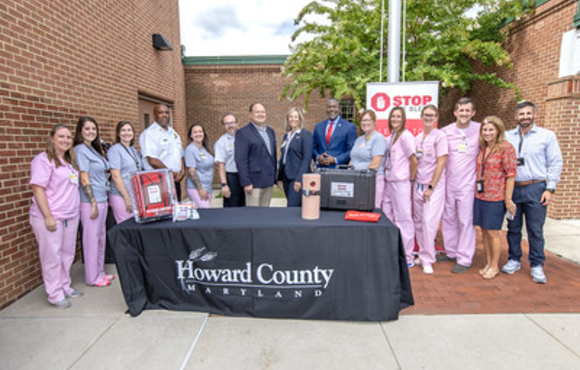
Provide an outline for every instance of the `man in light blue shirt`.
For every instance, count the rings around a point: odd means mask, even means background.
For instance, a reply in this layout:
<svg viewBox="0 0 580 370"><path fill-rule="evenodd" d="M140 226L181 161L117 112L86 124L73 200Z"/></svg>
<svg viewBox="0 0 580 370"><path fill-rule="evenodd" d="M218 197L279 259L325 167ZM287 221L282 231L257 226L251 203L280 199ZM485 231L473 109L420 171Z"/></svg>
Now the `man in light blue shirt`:
<svg viewBox="0 0 580 370"><path fill-rule="evenodd" d="M529 246L529 257L532 278L535 283L546 283L547 279L543 270L543 266L545 259L543 229L548 205L550 205L556 185L559 181L563 162L561 153L556 136L552 131L539 127L534 123L535 115L535 105L527 101L517 104L515 117L518 122L518 127L506 133L506 140L512 144L516 150L518 161L518 167L512 199L517 207L517 211L512 220L508 220L508 229L509 259L502 269L503 273L512 274L521 268L521 262L522 253L521 244L523 220L525 215Z"/></svg>

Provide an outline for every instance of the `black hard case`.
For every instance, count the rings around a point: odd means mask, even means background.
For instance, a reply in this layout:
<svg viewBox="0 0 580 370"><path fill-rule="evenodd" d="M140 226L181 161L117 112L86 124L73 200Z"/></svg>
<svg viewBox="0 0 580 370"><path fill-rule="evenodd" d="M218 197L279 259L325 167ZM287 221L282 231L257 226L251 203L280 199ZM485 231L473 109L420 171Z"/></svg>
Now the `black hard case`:
<svg viewBox="0 0 580 370"><path fill-rule="evenodd" d="M322 209L348 210L371 211L375 210L375 197L376 175L375 171L347 169L338 168L334 169L320 168L315 171L321 175L321 189L320 204Z"/></svg>

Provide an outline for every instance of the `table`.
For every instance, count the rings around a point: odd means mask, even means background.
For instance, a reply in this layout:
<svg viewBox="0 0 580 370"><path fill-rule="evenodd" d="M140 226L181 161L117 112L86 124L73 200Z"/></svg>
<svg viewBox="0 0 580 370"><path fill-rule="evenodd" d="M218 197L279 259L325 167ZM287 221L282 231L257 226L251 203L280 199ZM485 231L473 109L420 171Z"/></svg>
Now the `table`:
<svg viewBox="0 0 580 370"><path fill-rule="evenodd" d="M118 272L125 300L132 316L137 316L145 309L188 310L235 316L372 321L396 320L401 309L414 304L405 256L398 229L383 215L378 223L368 223L343 220L345 212L322 211L319 221L302 221L300 208L258 208L199 209L201 219L179 222L163 221L147 224L137 224L132 218L111 229L108 234L115 255Z"/></svg>

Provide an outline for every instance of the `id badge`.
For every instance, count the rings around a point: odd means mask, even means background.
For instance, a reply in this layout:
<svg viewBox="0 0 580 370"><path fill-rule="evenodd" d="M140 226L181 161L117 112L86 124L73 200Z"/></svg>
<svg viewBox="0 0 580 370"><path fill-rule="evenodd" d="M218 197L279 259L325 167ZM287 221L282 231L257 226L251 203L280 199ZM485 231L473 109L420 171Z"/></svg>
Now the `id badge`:
<svg viewBox="0 0 580 370"><path fill-rule="evenodd" d="M390 169L387 169L386 167L385 172L385 177L389 177L390 175Z"/></svg>
<svg viewBox="0 0 580 370"><path fill-rule="evenodd" d="M517 165L519 166L523 166L525 165L525 161L523 157L519 157L521 158L517 158Z"/></svg>
<svg viewBox="0 0 580 370"><path fill-rule="evenodd" d="M423 149L421 148L417 148L417 153L416 151L415 155L417 158L421 158L423 155Z"/></svg>
<svg viewBox="0 0 580 370"><path fill-rule="evenodd" d="M367 145L365 143L361 143L360 146L360 148L363 148Z"/></svg>
<svg viewBox="0 0 580 370"><path fill-rule="evenodd" d="M482 180L478 180L476 183L476 189L478 193L483 193L484 191L484 181Z"/></svg>
<svg viewBox="0 0 580 370"><path fill-rule="evenodd" d="M71 184L79 185L78 184L78 176L73 172L71 172L70 176L70 180Z"/></svg>
<svg viewBox="0 0 580 370"><path fill-rule="evenodd" d="M467 142L463 141L464 142L460 142L458 146L458 152L461 153L467 153L468 146Z"/></svg>

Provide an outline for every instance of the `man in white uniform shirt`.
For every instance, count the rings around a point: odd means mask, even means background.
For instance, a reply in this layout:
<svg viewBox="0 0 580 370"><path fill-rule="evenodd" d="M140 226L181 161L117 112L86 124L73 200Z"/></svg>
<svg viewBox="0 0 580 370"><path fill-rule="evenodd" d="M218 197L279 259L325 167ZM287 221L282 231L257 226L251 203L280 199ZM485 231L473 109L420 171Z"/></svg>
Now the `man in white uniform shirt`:
<svg viewBox="0 0 580 370"><path fill-rule="evenodd" d="M225 132L216 142L214 146L215 161L218 165L218 170L223 198L223 204L224 208L233 207L241 207L245 206L245 197L243 189L240 183L238 171L236 166L234 153L235 147L235 134L238 129L238 121L235 115L231 113L226 113L222 118L222 124Z"/></svg>
<svg viewBox="0 0 580 370"><path fill-rule="evenodd" d="M170 116L168 107L162 103L155 106L153 111L155 120L148 128L141 133L139 140L145 170L162 169L167 168L172 170L174 178L178 200L181 200L181 188L180 183L185 175L185 167L183 161L184 152L180 136L176 132L169 124Z"/></svg>

